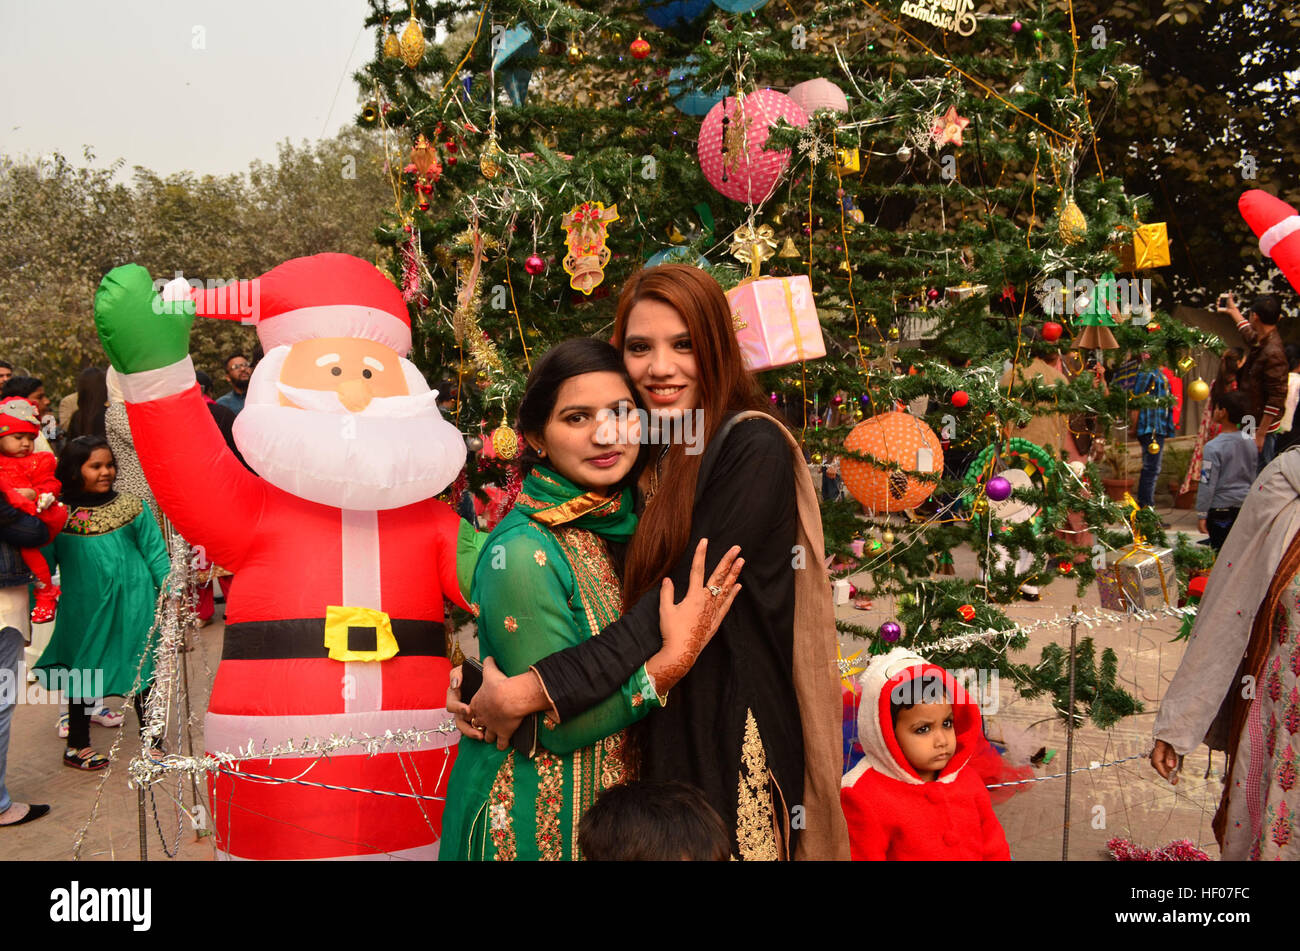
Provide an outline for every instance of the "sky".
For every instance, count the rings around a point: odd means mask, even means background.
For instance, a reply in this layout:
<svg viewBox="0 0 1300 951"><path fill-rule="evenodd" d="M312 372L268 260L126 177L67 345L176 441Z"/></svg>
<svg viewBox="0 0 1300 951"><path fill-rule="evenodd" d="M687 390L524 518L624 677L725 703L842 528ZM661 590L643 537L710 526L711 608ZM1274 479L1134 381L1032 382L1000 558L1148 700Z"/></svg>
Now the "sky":
<svg viewBox="0 0 1300 951"><path fill-rule="evenodd" d="M57 150L80 165L84 146L91 146L98 167L121 157L129 168L140 164L163 175L188 170L204 175L243 172L253 159L275 160L277 143L287 138L296 143L331 135L356 118L359 91L351 76L373 56L374 31L362 27L370 9L366 0L58 0L0 0L0 154L38 158Z"/></svg>

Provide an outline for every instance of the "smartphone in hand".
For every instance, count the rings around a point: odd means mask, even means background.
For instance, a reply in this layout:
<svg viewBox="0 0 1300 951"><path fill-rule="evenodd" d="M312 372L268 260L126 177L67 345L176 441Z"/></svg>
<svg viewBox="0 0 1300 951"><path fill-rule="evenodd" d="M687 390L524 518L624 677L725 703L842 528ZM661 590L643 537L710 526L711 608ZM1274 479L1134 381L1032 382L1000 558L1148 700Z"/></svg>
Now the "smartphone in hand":
<svg viewBox="0 0 1300 951"><path fill-rule="evenodd" d="M1217 309L1220 311L1226 311L1232 302L1232 295L1229 293L1224 293L1218 296Z"/></svg>
<svg viewBox="0 0 1300 951"><path fill-rule="evenodd" d="M481 663L473 658L465 657L462 666L462 679L460 689L461 702L467 705L471 703L473 697L483 683L483 671Z"/></svg>

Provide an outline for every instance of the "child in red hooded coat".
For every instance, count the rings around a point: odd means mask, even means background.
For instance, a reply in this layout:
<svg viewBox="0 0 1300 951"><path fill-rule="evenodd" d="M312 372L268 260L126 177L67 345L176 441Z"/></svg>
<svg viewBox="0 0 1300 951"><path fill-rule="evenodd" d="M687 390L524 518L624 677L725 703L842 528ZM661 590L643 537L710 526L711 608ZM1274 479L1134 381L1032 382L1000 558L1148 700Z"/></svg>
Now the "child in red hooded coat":
<svg viewBox="0 0 1300 951"><path fill-rule="evenodd" d="M988 861L1010 859L1009 847L981 778L966 766L983 732L978 707L948 673L906 649L898 648L872 661L863 675L857 733L866 756L842 779L841 801L849 828L852 860Z"/></svg>
<svg viewBox="0 0 1300 951"><path fill-rule="evenodd" d="M38 517L46 526L52 536L62 529L68 516L67 509L57 500L63 489L55 475L56 459L52 453L34 451L35 436L39 433L37 407L25 398L14 396L0 401L0 491L9 503L24 513ZM49 567L39 549L20 549L24 562L36 579L35 603L30 619L37 624L53 620L60 589L53 584Z"/></svg>

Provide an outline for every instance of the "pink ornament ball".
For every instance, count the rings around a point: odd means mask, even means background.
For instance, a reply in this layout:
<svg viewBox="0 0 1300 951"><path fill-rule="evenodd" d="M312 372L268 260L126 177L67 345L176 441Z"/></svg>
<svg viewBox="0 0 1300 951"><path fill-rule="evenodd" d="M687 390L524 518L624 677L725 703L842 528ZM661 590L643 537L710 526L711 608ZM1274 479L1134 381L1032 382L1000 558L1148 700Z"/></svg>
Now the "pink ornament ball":
<svg viewBox="0 0 1300 951"><path fill-rule="evenodd" d="M995 476L989 480L986 486L986 495L988 499L994 502L1001 502L1010 497L1012 490L1012 486L1008 479L1001 476Z"/></svg>
<svg viewBox="0 0 1300 951"><path fill-rule="evenodd" d="M797 84L789 90L788 97L810 116L820 108L839 112L848 112L848 103L844 92L832 82L822 77Z"/></svg>
<svg viewBox="0 0 1300 951"><path fill-rule="evenodd" d="M1011 28L1012 32L1017 33L1021 32L1023 28L1023 24L1018 20L1016 20L1011 23Z"/></svg>
<svg viewBox="0 0 1300 951"><path fill-rule="evenodd" d="M771 125L783 118L790 124L802 128L808 124L808 113L786 95L768 88L744 96L743 110L737 97L729 96L717 103L706 116L701 127L698 142L698 155L702 170L709 183L723 195L736 201L758 203L768 198L790 162L790 150L774 152L763 150ZM724 115L729 121L728 128L733 142L743 141L746 152L740 156L724 152ZM738 128L742 121L746 128Z"/></svg>
<svg viewBox="0 0 1300 951"><path fill-rule="evenodd" d="M544 259L538 255L534 254L528 257L525 262L525 269L528 274L534 276L542 274L546 269L546 263Z"/></svg>
<svg viewBox="0 0 1300 951"><path fill-rule="evenodd" d="M896 642L901 635L902 631L901 627L896 621L887 621L882 624L880 628L880 634L883 640L890 643Z"/></svg>

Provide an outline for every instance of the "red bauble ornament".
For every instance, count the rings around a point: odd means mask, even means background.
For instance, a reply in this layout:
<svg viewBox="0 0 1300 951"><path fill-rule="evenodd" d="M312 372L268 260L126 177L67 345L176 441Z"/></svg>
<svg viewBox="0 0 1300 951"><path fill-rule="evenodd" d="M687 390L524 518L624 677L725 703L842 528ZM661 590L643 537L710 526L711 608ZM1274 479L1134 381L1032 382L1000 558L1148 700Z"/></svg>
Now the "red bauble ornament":
<svg viewBox="0 0 1300 951"><path fill-rule="evenodd" d="M528 257L525 262L525 269L528 274L534 276L542 274L546 269L546 262L541 256L534 254Z"/></svg>
<svg viewBox="0 0 1300 951"><path fill-rule="evenodd" d="M651 51L651 45L640 36L630 44L630 52L633 58L640 60L647 58Z"/></svg>
<svg viewBox="0 0 1300 951"><path fill-rule="evenodd" d="M958 608L958 612L963 619L968 622L972 620L976 614L976 610L971 604L963 604Z"/></svg>
<svg viewBox="0 0 1300 951"><path fill-rule="evenodd" d="M954 407L961 408L966 406L969 402L969 396L965 391L959 390L952 395L951 402Z"/></svg>
<svg viewBox="0 0 1300 951"><path fill-rule="evenodd" d="M927 296L930 301L936 301L940 298L941 294L937 287L932 287L927 291Z"/></svg>
<svg viewBox="0 0 1300 951"><path fill-rule="evenodd" d="M1158 323L1153 322L1146 325L1146 329L1148 333L1154 333L1160 331L1161 327Z"/></svg>
<svg viewBox="0 0 1300 951"><path fill-rule="evenodd" d="M1063 329L1062 325L1056 322L1051 321L1044 323L1042 329L1042 336L1045 342L1054 342L1060 339L1063 333Z"/></svg>

